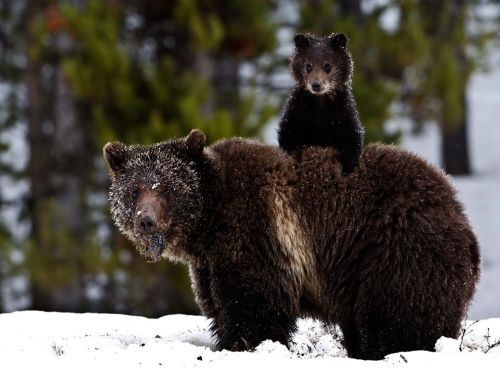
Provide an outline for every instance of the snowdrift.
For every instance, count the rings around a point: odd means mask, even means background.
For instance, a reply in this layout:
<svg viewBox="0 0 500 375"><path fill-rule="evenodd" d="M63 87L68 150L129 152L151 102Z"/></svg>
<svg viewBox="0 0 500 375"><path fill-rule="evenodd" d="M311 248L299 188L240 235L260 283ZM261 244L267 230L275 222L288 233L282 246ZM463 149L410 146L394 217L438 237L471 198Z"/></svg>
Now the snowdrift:
<svg viewBox="0 0 500 375"><path fill-rule="evenodd" d="M208 329L209 321L202 316L171 315L156 319L120 315L53 313L27 311L0 315L0 373L5 374L36 372L55 374L84 373L95 371L100 374L110 371L114 374L144 372L165 374L172 370L203 374L232 372L245 373L260 371L272 372L302 373L314 371L369 371L375 373L441 371L460 373L485 371L494 373L500 370L500 319L490 319L479 321L467 321L463 323L463 333L458 339L442 338L437 341L435 353L419 351L392 354L380 361L361 361L347 358L341 343L341 334L336 327L327 327L317 321L306 319L299 321L299 328L294 337L290 350L280 344L268 341L264 342L253 352L236 353L225 351L219 352L213 351L213 342Z"/></svg>

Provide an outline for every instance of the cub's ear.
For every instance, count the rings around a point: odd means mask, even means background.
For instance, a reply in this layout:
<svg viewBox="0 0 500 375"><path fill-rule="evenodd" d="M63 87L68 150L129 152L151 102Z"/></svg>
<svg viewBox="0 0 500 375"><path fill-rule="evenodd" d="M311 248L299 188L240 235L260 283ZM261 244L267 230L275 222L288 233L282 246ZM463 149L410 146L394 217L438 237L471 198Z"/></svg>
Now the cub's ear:
<svg viewBox="0 0 500 375"><path fill-rule="evenodd" d="M335 47L346 48L348 40L347 36L345 34L341 33L337 34L333 34L329 36L330 44Z"/></svg>
<svg viewBox="0 0 500 375"><path fill-rule="evenodd" d="M103 155L108 165L109 170L111 175L114 175L118 171L123 168L123 166L127 159L127 150L125 145L119 142L109 142L104 146L103 151Z"/></svg>
<svg viewBox="0 0 500 375"><path fill-rule="evenodd" d="M198 129L193 129L190 133L185 139L187 147L191 154L196 155L201 155L205 146L206 142L206 137L204 133L200 130Z"/></svg>
<svg viewBox="0 0 500 375"><path fill-rule="evenodd" d="M310 40L307 34L296 34L294 38L294 43L297 50L303 50L307 48L310 44Z"/></svg>

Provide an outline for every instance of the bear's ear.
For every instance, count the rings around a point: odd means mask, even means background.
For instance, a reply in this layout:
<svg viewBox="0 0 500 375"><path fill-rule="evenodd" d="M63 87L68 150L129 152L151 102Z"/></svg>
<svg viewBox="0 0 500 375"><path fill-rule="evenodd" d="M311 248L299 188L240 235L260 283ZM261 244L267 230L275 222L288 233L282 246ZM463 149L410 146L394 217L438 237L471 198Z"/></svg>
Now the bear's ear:
<svg viewBox="0 0 500 375"><path fill-rule="evenodd" d="M119 142L109 142L104 146L103 151L103 155L108 165L109 170L111 175L114 175L118 171L123 168L124 164L127 159L127 150L125 145Z"/></svg>
<svg viewBox="0 0 500 375"><path fill-rule="evenodd" d="M310 44L310 42L309 37L305 34L296 34L294 38L294 43L297 50L303 50L307 48Z"/></svg>
<svg viewBox="0 0 500 375"><path fill-rule="evenodd" d="M196 155L201 155L205 146L206 142L206 137L204 133L200 130L198 129L193 129L190 133L185 139L187 147L191 154Z"/></svg>
<svg viewBox="0 0 500 375"><path fill-rule="evenodd" d="M334 34L330 35L329 39L332 46L342 48L342 49L346 48L348 40L347 36L345 34L341 33L337 34Z"/></svg>

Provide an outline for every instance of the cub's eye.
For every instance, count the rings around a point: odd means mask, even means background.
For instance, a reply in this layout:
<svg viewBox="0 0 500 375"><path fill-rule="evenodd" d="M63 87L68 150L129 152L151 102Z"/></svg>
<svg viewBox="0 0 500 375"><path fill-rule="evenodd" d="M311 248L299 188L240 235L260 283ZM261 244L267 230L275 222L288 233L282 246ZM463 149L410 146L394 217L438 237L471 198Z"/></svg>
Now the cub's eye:
<svg viewBox="0 0 500 375"><path fill-rule="evenodd" d="M139 196L139 192L138 190L134 190L131 195L132 199L137 200L138 196Z"/></svg>
<svg viewBox="0 0 500 375"><path fill-rule="evenodd" d="M330 72L332 68L331 64L329 63L325 63L323 66L323 68L326 73L330 73Z"/></svg>
<svg viewBox="0 0 500 375"><path fill-rule="evenodd" d="M313 68L312 64L308 63L306 64L306 68L305 68L307 73L310 73L311 72Z"/></svg>

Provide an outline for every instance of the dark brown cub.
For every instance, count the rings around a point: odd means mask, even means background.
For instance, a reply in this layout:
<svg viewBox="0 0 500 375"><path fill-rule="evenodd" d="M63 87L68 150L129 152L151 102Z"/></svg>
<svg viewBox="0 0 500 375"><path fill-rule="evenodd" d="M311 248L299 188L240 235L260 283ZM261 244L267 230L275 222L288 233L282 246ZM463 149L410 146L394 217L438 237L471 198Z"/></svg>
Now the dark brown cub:
<svg viewBox="0 0 500 375"><path fill-rule="evenodd" d="M294 37L295 50L290 60L290 67L296 86L288 99L278 130L278 140L281 147L288 153L292 153L306 146L318 146L333 147L338 150L344 173L351 173L358 163L363 144L364 131L357 112L356 105L351 88L353 65L352 57L347 49L347 37L343 34L336 34L326 37L320 37L309 34L299 34Z"/></svg>

